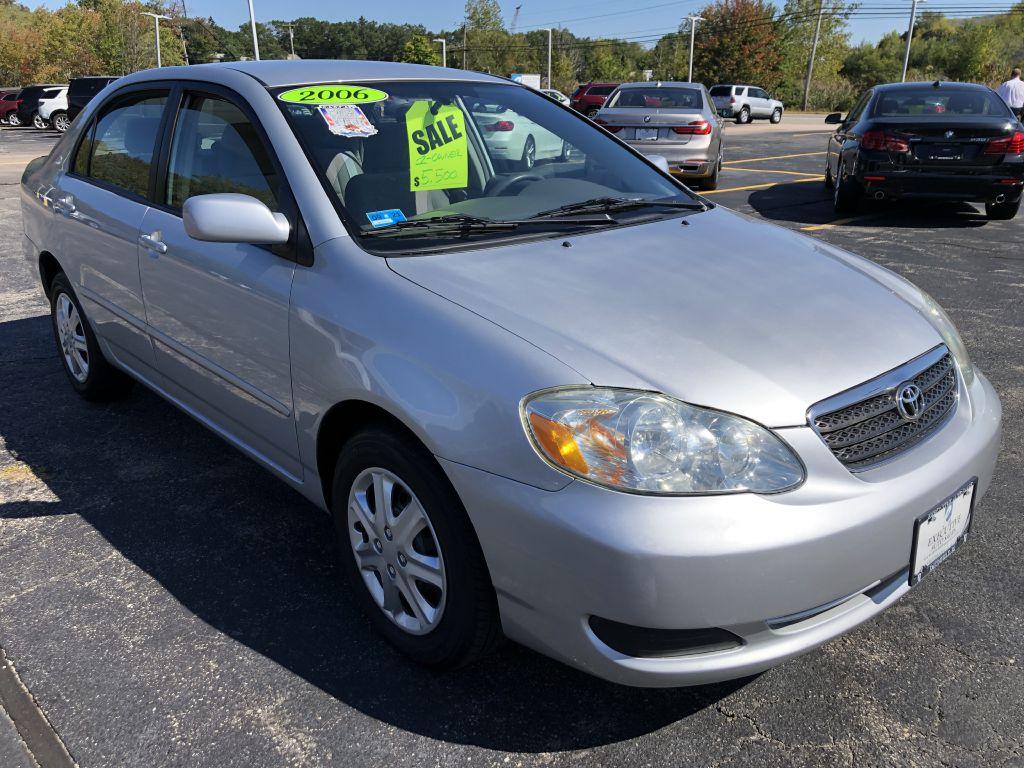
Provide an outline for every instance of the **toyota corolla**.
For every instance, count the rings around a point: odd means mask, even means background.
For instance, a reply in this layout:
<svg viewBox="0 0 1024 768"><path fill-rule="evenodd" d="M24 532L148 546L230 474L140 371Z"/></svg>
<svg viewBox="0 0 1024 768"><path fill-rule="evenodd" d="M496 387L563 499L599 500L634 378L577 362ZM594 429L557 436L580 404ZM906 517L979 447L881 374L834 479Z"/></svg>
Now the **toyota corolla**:
<svg viewBox="0 0 1024 768"><path fill-rule="evenodd" d="M147 70L116 81L93 99L47 158L32 162L23 177L24 253L50 303L58 355L71 387L90 401L121 397L137 381L176 405L332 515L349 588L385 638L418 662L446 668L466 664L492 649L502 634L602 678L634 685L688 685L749 675L799 655L873 617L927 578L942 580L992 478L1000 434L1000 402L942 309L920 289L872 262L787 230L731 212L697 196L650 159L574 112L525 87L479 73L373 62L264 61ZM499 107L504 119L538 126L573 151L537 156L531 167L511 169L492 155L480 103Z"/></svg>

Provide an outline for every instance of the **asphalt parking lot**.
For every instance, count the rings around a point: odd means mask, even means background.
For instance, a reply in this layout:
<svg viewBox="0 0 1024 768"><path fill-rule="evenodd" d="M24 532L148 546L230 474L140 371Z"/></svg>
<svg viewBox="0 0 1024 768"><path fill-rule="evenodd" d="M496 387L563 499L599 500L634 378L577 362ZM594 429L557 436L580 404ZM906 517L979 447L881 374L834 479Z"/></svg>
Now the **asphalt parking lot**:
<svg viewBox="0 0 1024 768"><path fill-rule="evenodd" d="M21 259L17 182L25 162L52 146L53 136L28 129L0 128L0 646L46 722L36 721L29 739L37 764L96 766L541 766L1024 766L1024 571L1020 566L1020 500L1024 495L1024 248L1024 219L991 223L972 205L899 204L837 220L821 183L826 135L814 120L786 121L780 126L727 126L726 168L714 201L857 252L911 279L938 299L957 323L976 363L990 377L1004 404L1004 446L996 478L977 512L970 544L893 608L857 630L758 678L694 689L640 690L605 684L510 643L486 662L451 675L433 675L404 661L375 636L340 583L328 518L191 420L140 387L126 402L86 405L68 387L53 345L46 304ZM8 717L0 710L0 766L33 766ZM11 705L13 675L0 669L0 700L24 729L29 715Z"/></svg>

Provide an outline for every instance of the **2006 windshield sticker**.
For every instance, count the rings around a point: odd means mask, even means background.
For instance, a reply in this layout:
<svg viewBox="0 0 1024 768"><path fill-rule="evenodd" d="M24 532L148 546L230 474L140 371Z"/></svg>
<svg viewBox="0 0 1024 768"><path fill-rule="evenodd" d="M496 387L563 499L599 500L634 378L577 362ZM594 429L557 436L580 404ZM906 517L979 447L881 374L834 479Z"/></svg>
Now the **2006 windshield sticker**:
<svg viewBox="0 0 1024 768"><path fill-rule="evenodd" d="M310 85L288 90L278 94L278 99L286 102L313 105L348 104L362 104L383 101L389 98L388 94L378 89L357 85L335 84L337 85Z"/></svg>
<svg viewBox="0 0 1024 768"><path fill-rule="evenodd" d="M468 153L464 115L459 107L452 105L439 106L433 112L428 101L417 101L409 109L406 115L410 168L410 191L438 190L465 187L468 183Z"/></svg>

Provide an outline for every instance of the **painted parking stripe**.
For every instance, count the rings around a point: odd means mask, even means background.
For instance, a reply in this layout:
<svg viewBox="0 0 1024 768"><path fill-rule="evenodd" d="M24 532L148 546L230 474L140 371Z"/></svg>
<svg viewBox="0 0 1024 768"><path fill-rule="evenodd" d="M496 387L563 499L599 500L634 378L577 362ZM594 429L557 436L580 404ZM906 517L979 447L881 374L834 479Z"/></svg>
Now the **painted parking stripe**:
<svg viewBox="0 0 1024 768"><path fill-rule="evenodd" d="M763 161L793 158L814 156L826 154L826 151L817 151L815 152L809 152L775 156L739 159L728 161L724 161L725 165L731 164Z"/></svg>
<svg viewBox="0 0 1024 768"><path fill-rule="evenodd" d="M799 176L808 177L822 178L820 173L805 172L777 169L749 168L737 167L723 167L723 171L758 173L774 173Z"/></svg>
<svg viewBox="0 0 1024 768"><path fill-rule="evenodd" d="M801 227L799 231L809 232L825 230L838 226L844 225L854 221L857 217L849 217L835 220L831 222L816 225L812 225Z"/></svg>
<svg viewBox="0 0 1024 768"><path fill-rule="evenodd" d="M797 183L820 182L824 180L824 176L817 176L812 178L805 178L795 179L784 182L775 182L713 190L701 192L702 195L709 195L740 191L763 189L779 186L786 184Z"/></svg>

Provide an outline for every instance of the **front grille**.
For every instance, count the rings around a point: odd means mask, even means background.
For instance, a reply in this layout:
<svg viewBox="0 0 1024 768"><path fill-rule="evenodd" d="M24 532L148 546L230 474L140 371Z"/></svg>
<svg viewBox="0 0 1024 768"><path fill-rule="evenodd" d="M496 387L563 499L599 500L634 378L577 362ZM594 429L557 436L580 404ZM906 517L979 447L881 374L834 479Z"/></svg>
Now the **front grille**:
<svg viewBox="0 0 1024 768"><path fill-rule="evenodd" d="M937 429L953 411L958 399L956 370L951 356L943 346L930 353L848 393L849 397L839 396L827 400L810 409L811 424L836 458L850 469L863 469L896 456L922 440ZM897 393L907 384L915 384L922 392L921 413L916 420L907 420L897 409Z"/></svg>

